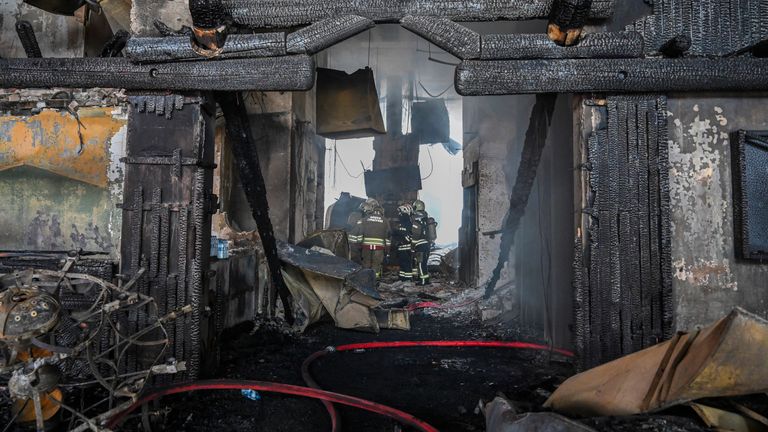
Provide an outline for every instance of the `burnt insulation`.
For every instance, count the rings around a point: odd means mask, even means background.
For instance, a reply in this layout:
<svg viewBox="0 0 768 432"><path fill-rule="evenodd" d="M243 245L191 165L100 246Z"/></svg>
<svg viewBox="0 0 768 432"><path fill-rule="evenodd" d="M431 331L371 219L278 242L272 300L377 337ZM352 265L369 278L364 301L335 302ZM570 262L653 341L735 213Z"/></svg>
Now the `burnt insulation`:
<svg viewBox="0 0 768 432"><path fill-rule="evenodd" d="M643 56L643 38L638 32L609 32L607 33L594 33L583 36L577 45L564 47L556 44L543 34L494 34L482 36L482 47L481 58L485 60L508 59L545 59L568 58L637 58Z"/></svg>
<svg viewBox="0 0 768 432"><path fill-rule="evenodd" d="M516 94L550 92L566 93L613 92L657 92L715 90L741 91L768 90L768 60L757 58L645 58L641 59L574 59L552 60L463 60L456 69L455 84L458 94L465 96Z"/></svg>
<svg viewBox="0 0 768 432"><path fill-rule="evenodd" d="M501 232L501 239L500 250L497 262L485 290L485 298L490 298L500 278L501 272L508 261L511 249L514 243L514 238L525 210L535 180L538 167L548 135L557 98L557 94L537 94L532 110L524 141L522 153L515 182L510 199L510 203Z"/></svg>
<svg viewBox="0 0 768 432"><path fill-rule="evenodd" d="M253 139L247 110L240 93L217 93L217 99L226 120L226 131L227 139L231 144L238 168L240 178L247 199L250 205L267 261L273 286L280 296L284 309L286 321L293 324L290 295L282 276L281 265L277 250L277 244L272 223L269 214L269 206L267 198L267 192L256 145Z"/></svg>
<svg viewBox="0 0 768 432"><path fill-rule="evenodd" d="M221 0L223 9L234 24L255 28L286 28L310 24L326 19L348 14L359 15L380 22L398 22L407 15L414 15L444 17L456 21L478 21L542 19L548 17L554 0L444 0L439 2L431 0L393 0L385 2L378 0L338 0L334 1L320 0L297 2L293 0ZM592 0L591 18L608 18L613 12L614 0Z"/></svg>
<svg viewBox="0 0 768 432"><path fill-rule="evenodd" d="M33 27L29 21L21 20L17 21L15 26L17 34L27 57L30 58L41 58L42 56L41 52Z"/></svg>
<svg viewBox="0 0 768 432"><path fill-rule="evenodd" d="M421 16L406 16L401 21L401 26L424 38L449 53L461 59L476 59L480 57L481 47L481 38L480 34L462 25L445 18Z"/></svg>
<svg viewBox="0 0 768 432"><path fill-rule="evenodd" d="M214 90L229 91L250 90L273 91L298 91L309 90L314 84L314 59L305 55L246 59L231 59L216 61L195 61L175 63L135 64L124 58L53 58L31 59L0 59L0 88L47 88L54 87L89 88L98 87L134 90Z"/></svg>
<svg viewBox="0 0 768 432"><path fill-rule="evenodd" d="M587 148L588 159L587 170L590 188L587 201L590 207L584 210L587 226L582 245L578 241L574 264L576 343L582 367L589 368L655 344L669 337L672 330L671 258L668 159L666 132L666 98L659 96L609 96L605 104L591 106L595 127L589 138Z"/></svg>
<svg viewBox="0 0 768 432"><path fill-rule="evenodd" d="M288 52L294 54L313 54L318 52L375 26L375 23L370 19L354 15L347 15L326 19L288 34L286 41Z"/></svg>
<svg viewBox="0 0 768 432"><path fill-rule="evenodd" d="M152 63L179 61L206 60L192 48L191 38L183 36L169 36L167 37L134 37L128 40L125 50L125 56L135 63ZM216 57L217 59L262 57L282 56L286 54L285 43L285 34L280 32L275 33L247 34L236 34L228 36L222 51Z"/></svg>
<svg viewBox="0 0 768 432"><path fill-rule="evenodd" d="M646 50L651 54L658 53L659 49L669 41L679 36L685 36L692 42L688 53L693 56L726 55L741 51L768 39L768 2L761 0L733 0L729 1L719 0L654 0L652 14L630 25L627 29L642 32L646 41Z"/></svg>

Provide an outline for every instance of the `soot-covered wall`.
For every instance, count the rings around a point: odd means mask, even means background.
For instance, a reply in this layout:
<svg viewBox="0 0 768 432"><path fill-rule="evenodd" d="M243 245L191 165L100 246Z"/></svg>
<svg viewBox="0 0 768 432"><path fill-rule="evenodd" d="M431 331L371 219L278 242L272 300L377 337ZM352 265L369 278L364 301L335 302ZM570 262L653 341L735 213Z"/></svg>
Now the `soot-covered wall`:
<svg viewBox="0 0 768 432"><path fill-rule="evenodd" d="M704 325L722 317L736 305L765 317L768 312L768 264L736 260L734 244L732 158L730 134L740 129L753 130L768 130L768 95L747 94L739 95L712 94L708 95L671 95L668 100L668 111L671 207L672 213L672 264L675 313L675 328L690 329L697 325Z"/></svg>

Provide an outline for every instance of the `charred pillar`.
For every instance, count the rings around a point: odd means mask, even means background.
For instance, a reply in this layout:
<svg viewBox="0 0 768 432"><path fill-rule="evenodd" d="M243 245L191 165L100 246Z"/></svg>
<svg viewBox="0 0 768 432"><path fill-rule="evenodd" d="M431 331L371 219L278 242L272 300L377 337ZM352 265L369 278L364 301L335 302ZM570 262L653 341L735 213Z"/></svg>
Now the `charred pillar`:
<svg viewBox="0 0 768 432"><path fill-rule="evenodd" d="M216 197L212 195L214 148L213 130L215 107L209 98L199 94L184 95L151 95L131 96L125 158L123 219L121 249L121 274L128 280L143 268L144 273L135 284L136 291L154 297L156 306L146 305L136 308L134 315L121 325L126 326L124 333L131 334L156 315L162 316L176 308L191 304L192 312L182 316L168 326L169 350L161 354L151 346L127 353L119 367L128 372L142 370L159 355L186 362L188 380L197 377L202 364L201 351L208 336L208 293L211 214L216 208Z"/></svg>

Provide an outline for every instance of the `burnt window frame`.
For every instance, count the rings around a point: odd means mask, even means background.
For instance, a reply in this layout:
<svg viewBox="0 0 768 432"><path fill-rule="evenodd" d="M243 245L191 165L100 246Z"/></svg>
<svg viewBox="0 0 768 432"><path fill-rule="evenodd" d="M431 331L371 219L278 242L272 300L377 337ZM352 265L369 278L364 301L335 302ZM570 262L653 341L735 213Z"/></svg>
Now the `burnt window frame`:
<svg viewBox="0 0 768 432"><path fill-rule="evenodd" d="M731 136L731 146L733 205L735 254L738 259L763 263L768 261L768 250L757 249L750 244L750 229L754 224L750 222L748 208L751 200L758 199L748 195L746 178L747 164L745 150L747 145L762 146L768 155L768 130L739 130ZM765 180L768 182L768 172ZM762 199L768 199L768 197L762 197ZM764 225L768 225L767 220Z"/></svg>

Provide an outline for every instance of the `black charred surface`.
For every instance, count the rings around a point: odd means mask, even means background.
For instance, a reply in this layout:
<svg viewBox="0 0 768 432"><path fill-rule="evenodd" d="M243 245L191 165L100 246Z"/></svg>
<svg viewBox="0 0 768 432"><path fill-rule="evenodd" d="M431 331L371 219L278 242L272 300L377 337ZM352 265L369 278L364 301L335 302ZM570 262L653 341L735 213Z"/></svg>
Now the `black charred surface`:
<svg viewBox="0 0 768 432"><path fill-rule="evenodd" d="M638 32L617 32L613 33L596 33L583 36L578 45L563 47L552 42L545 34L495 34L483 36L481 58L485 60L518 59L547 59L570 58L637 58L643 56L643 38Z"/></svg>
<svg viewBox="0 0 768 432"><path fill-rule="evenodd" d="M42 54L33 28L30 22L24 20L16 21L16 31L25 53L28 58L41 58Z"/></svg>
<svg viewBox="0 0 768 432"><path fill-rule="evenodd" d="M692 42L689 36L685 35L679 35L672 38L663 44L659 49L662 54L667 57L680 57L686 53L691 48Z"/></svg>
<svg viewBox="0 0 768 432"><path fill-rule="evenodd" d="M200 60L204 58L193 50L190 37L177 36L169 37L153 37L131 38L126 47L125 54L133 63L149 63L196 60ZM261 33L259 34L237 34L228 36L223 49L216 57L222 59L282 56L286 54L285 33Z"/></svg>
<svg viewBox="0 0 768 432"><path fill-rule="evenodd" d="M122 52L126 45L130 37L130 33L124 30L118 30L107 42L104 46L101 53L100 57L115 57L122 56Z"/></svg>
<svg viewBox="0 0 768 432"><path fill-rule="evenodd" d="M670 39L679 35L687 36L692 43L689 53L694 56L723 55L737 52L755 45L768 37L768 3L761 0L724 1L720 0L654 0L653 5L654 14L638 21L628 28L642 32L646 40L646 49L653 54Z"/></svg>
<svg viewBox="0 0 768 432"><path fill-rule="evenodd" d="M584 367L592 367L657 343L671 333L672 303L671 290L669 188L667 174L669 167L666 136L660 132L666 128L666 98L651 96L612 96L607 99L607 106L592 107L597 127L591 134L588 147L590 192L593 198L587 211L589 223L583 248L589 255L577 255L575 266L581 270L582 293L577 290L576 302L577 318L576 344ZM583 273L589 270L586 282Z"/></svg>
<svg viewBox="0 0 768 432"><path fill-rule="evenodd" d="M590 10L592 6L593 0L554 0L549 17L549 23L558 26L559 29L563 31L571 29L580 29L585 25L590 15Z"/></svg>
<svg viewBox="0 0 768 432"><path fill-rule="evenodd" d="M768 60L755 58L729 58L717 59L695 58L673 59L647 58L643 59L603 59L527 60L463 61L456 70L456 89L459 94L465 96L514 94L552 92L572 93L581 92L658 92L715 90L741 91L768 90L768 80L763 79L768 73Z"/></svg>
<svg viewBox="0 0 768 432"><path fill-rule="evenodd" d="M314 60L306 55L294 55L281 57L211 61L200 61L177 63L135 64L124 58L56 58L34 59L0 59L0 87L7 88L41 87L76 87L91 88L95 87L118 88L133 90L215 90L228 91L251 90L274 91L300 91L310 89L314 83Z"/></svg>
<svg viewBox="0 0 768 432"><path fill-rule="evenodd" d="M557 94L538 94L532 110L530 120L526 133L520 162L515 183L512 190L509 208L505 217L502 229L499 257L485 291L486 298L491 296L499 280L502 270L508 261L514 238L525 210L535 180L538 167L547 138L557 98Z"/></svg>
<svg viewBox="0 0 768 432"><path fill-rule="evenodd" d="M336 1L314 0L299 2L292 0L221 0L225 11L235 24L256 28L285 28L310 24L342 15L358 15L380 22L399 22L404 16L413 15L442 17L457 21L493 21L498 19L521 20L545 18L550 15L552 0L450 0L438 2L427 0L393 0L385 2L378 0L340 0ZM606 18L612 14L614 0L593 0L591 18Z"/></svg>
<svg viewBox="0 0 768 432"><path fill-rule="evenodd" d="M354 15L343 16L326 19L291 33L287 37L287 52L294 54L314 54L370 28L374 27L375 23L370 19Z"/></svg>
<svg viewBox="0 0 768 432"><path fill-rule="evenodd" d="M212 29L219 27L226 24L229 17L222 6L222 0L189 0L189 8L192 18L194 26L199 28Z"/></svg>
<svg viewBox="0 0 768 432"><path fill-rule="evenodd" d="M256 146L253 139L246 108L239 93L219 93L216 98L225 116L227 138L232 146L234 156L237 161L239 176L253 215L266 257L273 286L280 296L287 320L292 323L291 304L290 295L283 279L274 231L269 214L269 206L267 198L267 192Z"/></svg>
<svg viewBox="0 0 768 432"><path fill-rule="evenodd" d="M447 52L461 59L475 59L480 57L481 47L481 39L480 34L462 25L445 18L422 16L406 16L401 21L401 25L405 28L433 43Z"/></svg>
<svg viewBox="0 0 768 432"><path fill-rule="evenodd" d="M197 377L203 362L202 348L210 345L209 327L203 312L209 305L207 283L211 214L215 209L212 188L214 147L211 108L202 96L163 95L130 96L129 122L126 155L132 162L125 165L122 242L121 247L121 273L130 278L142 267L146 273L135 283L136 291L156 298L158 312L147 306L141 308L124 324L130 332L142 327L153 314L165 312L187 305L192 305L192 313L180 317L167 328L171 346L161 361L171 357L187 361L188 372L178 379ZM121 370L132 371L142 370L160 353L148 348L130 350L125 361L119 365ZM158 157L192 161L182 166L152 163ZM174 111L171 117L166 116L166 110ZM139 162L147 157L148 163Z"/></svg>

